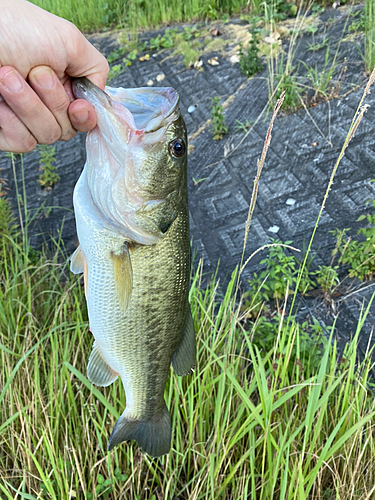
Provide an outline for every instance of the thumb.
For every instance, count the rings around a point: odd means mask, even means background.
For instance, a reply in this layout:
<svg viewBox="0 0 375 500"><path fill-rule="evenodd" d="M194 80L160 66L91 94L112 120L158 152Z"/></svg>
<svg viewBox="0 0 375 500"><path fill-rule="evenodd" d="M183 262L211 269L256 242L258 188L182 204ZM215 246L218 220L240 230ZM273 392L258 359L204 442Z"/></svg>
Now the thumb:
<svg viewBox="0 0 375 500"><path fill-rule="evenodd" d="M103 55L87 40L77 28L73 25L74 30L72 39L71 40L71 48L68 54L68 65L65 71L71 77L86 77L103 90L104 90L109 71L109 66L107 61Z"/></svg>

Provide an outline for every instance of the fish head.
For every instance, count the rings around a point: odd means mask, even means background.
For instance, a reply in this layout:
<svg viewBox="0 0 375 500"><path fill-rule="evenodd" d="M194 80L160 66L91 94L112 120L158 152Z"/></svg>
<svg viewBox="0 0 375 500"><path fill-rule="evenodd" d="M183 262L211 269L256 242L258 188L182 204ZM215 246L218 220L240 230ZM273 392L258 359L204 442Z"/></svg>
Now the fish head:
<svg viewBox="0 0 375 500"><path fill-rule="evenodd" d="M130 89L106 87L105 93L86 78L78 78L73 81L73 91L76 97L86 99L94 106L97 117L97 126L87 135L87 181L92 199L103 220L103 225L108 226L118 231L128 239L143 244L151 244L157 242L165 233L177 215L179 206L186 196L187 140L186 127L179 109L179 94L172 88L144 88Z"/></svg>

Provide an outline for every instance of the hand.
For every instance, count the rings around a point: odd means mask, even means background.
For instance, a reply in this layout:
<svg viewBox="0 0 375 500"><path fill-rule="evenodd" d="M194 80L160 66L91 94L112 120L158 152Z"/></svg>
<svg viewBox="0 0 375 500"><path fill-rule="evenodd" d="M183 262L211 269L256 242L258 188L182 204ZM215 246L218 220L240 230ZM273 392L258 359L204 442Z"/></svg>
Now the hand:
<svg viewBox="0 0 375 500"><path fill-rule="evenodd" d="M86 39L73 24L49 13L24 0L0 0L0 150L19 153L33 150L37 144L50 144L58 140L68 140L76 135L76 130L84 132L93 129L96 124L96 115L93 106L84 100L75 100L71 88L71 77L86 76L98 86L104 89L109 70L107 61Z"/></svg>

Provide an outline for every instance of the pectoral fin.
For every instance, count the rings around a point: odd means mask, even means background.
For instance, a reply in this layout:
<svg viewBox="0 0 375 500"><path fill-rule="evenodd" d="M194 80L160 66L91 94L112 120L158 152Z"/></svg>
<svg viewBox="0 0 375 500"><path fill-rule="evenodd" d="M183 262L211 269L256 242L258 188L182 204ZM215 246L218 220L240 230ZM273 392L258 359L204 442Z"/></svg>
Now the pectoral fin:
<svg viewBox="0 0 375 500"><path fill-rule="evenodd" d="M132 282L133 276L132 267L131 263L130 256L127 244L125 243L120 254L111 253L111 258L113 262L114 270L115 283L118 299L121 307L125 310L127 309L129 299L131 294L132 288Z"/></svg>
<svg viewBox="0 0 375 500"><path fill-rule="evenodd" d="M83 254L79 245L70 258L70 269L74 274L78 274L83 273Z"/></svg>
<svg viewBox="0 0 375 500"><path fill-rule="evenodd" d="M87 299L88 289L88 268L86 258L79 245L70 258L70 269L74 274L78 274L83 273L84 281L84 286L86 299Z"/></svg>
<svg viewBox="0 0 375 500"><path fill-rule="evenodd" d="M104 359L102 354L95 340L93 345L93 349L90 356L87 368L87 374L89 381L98 386L104 387L108 386L116 380L119 374L112 370L111 368Z"/></svg>
<svg viewBox="0 0 375 500"><path fill-rule="evenodd" d="M174 354L172 360L172 366L177 375L181 376L188 375L194 367L196 363L196 343L193 319L191 312L190 305L188 304L184 329L181 335L181 341Z"/></svg>

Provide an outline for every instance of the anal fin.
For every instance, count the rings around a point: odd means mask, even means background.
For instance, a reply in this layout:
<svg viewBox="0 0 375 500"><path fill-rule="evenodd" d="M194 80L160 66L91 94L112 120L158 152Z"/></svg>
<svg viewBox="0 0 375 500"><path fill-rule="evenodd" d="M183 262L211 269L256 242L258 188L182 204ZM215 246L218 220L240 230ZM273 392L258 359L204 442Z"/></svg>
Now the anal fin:
<svg viewBox="0 0 375 500"><path fill-rule="evenodd" d="M177 375L181 376L188 375L194 367L196 363L196 343L193 319L191 312L190 306L188 303L185 323L183 331L182 331L180 343L175 352L172 359L172 366Z"/></svg>
<svg viewBox="0 0 375 500"><path fill-rule="evenodd" d="M104 358L98 346L96 340L93 345L93 349L90 356L87 368L87 376L90 381L94 384L98 386L104 387L108 386L116 380L119 374L113 370L107 363Z"/></svg>
<svg viewBox="0 0 375 500"><path fill-rule="evenodd" d="M111 257L113 264L114 268L114 272L116 291L120 306L122 309L126 310L131 293L132 289L132 285L133 275L132 268L128 246L124 243L122 250L119 254L111 253Z"/></svg>

